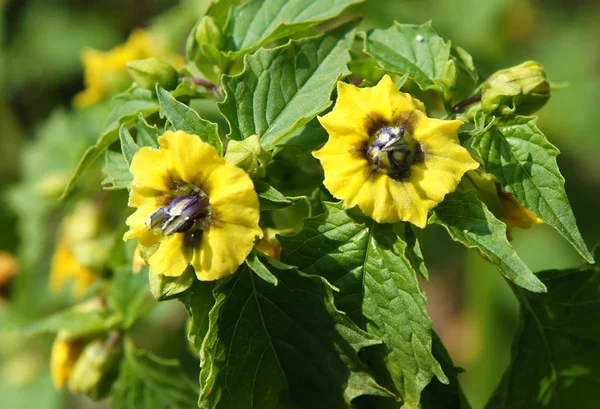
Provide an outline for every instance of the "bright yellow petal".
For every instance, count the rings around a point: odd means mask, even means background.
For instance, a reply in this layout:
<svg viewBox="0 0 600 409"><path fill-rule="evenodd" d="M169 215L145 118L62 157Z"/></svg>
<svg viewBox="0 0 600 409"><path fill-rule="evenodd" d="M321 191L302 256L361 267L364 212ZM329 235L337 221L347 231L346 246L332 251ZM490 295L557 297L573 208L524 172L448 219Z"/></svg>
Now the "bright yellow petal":
<svg viewBox="0 0 600 409"><path fill-rule="evenodd" d="M345 204L351 208L355 205L354 198L374 172L372 168L363 153L355 150L360 144L352 144L353 139L350 134L348 138L332 139L320 150L313 153L313 156L319 159L324 170L325 175L324 184L334 197L349 201ZM354 140L358 141L360 137L355 137Z"/></svg>
<svg viewBox="0 0 600 409"><path fill-rule="evenodd" d="M226 163L225 159L219 156L215 148L209 144L202 141L200 137L196 135L191 135L182 131L174 132L168 131L159 138L159 143L163 150L167 150L171 153L173 162L179 176L187 183L194 184L203 188L207 179L216 168Z"/></svg>
<svg viewBox="0 0 600 409"><path fill-rule="evenodd" d="M253 247L255 238L262 236L262 231L257 228L250 228L233 224L224 224L220 225L214 225L207 231L203 235L200 249L195 249L192 263L196 272L198 279L204 281L212 281L234 273L243 262Z"/></svg>
<svg viewBox="0 0 600 409"><path fill-rule="evenodd" d="M167 150L163 149L156 149L148 147L143 147L134 156L130 168L130 170L134 177L133 186L142 188L151 189L163 192L170 192L173 181L176 181L180 178L176 172L171 153Z"/></svg>
<svg viewBox="0 0 600 409"><path fill-rule="evenodd" d="M138 238L140 245L149 246L160 240L160 236L157 236L152 229L152 231L147 228L146 222L152 213L158 209L154 204L145 204L137 209L134 213L127 218L126 223L130 228L130 230L126 232L123 238L126 241L134 238Z"/></svg>
<svg viewBox="0 0 600 409"><path fill-rule="evenodd" d="M177 233L170 236L164 236L161 241L158 250L149 258L148 262L150 266L150 272L153 274L161 274L167 276L176 277L181 275L190 263L192 256L192 248L185 244L185 235Z"/></svg>
<svg viewBox="0 0 600 409"><path fill-rule="evenodd" d="M76 362L80 355L85 344L82 340L66 341L63 333L59 332L53 344L51 354L50 365L52 380L57 390L62 390L72 373Z"/></svg>
<svg viewBox="0 0 600 409"><path fill-rule="evenodd" d="M253 228L258 228L259 214L259 201L252 181L248 175L241 169L226 162L224 165L219 167L211 174L206 183L211 209L212 218L217 221Z"/></svg>

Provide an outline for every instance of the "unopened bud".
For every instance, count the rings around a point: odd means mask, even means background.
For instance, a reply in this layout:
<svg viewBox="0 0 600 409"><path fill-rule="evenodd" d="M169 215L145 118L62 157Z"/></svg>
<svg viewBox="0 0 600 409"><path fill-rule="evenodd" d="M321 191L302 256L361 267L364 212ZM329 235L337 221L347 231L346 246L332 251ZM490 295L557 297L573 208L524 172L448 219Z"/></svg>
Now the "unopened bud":
<svg viewBox="0 0 600 409"><path fill-rule="evenodd" d="M176 88L178 83L178 72L170 65L154 57L146 59L129 61L126 65L127 70L133 80L140 86L149 90L154 90L157 83L161 87L167 90L172 90Z"/></svg>
<svg viewBox="0 0 600 409"><path fill-rule="evenodd" d="M222 32L216 24L213 18L209 16L204 16L197 25L195 33L195 38L197 42L201 45L211 45L217 48L222 48L223 37Z"/></svg>
<svg viewBox="0 0 600 409"><path fill-rule="evenodd" d="M225 157L228 161L244 170L253 178L260 178L266 176L266 168L271 158L271 154L267 151L263 150L257 135L254 135L242 141L230 140L227 146L227 150Z"/></svg>
<svg viewBox="0 0 600 409"><path fill-rule="evenodd" d="M528 61L519 65L498 71L488 78L482 88L482 109L487 112L491 113L508 114L515 113L523 115L528 115L535 112L544 106L550 97L550 85L547 79L545 72L539 63L532 61Z"/></svg>
<svg viewBox="0 0 600 409"><path fill-rule="evenodd" d="M123 344L122 340L118 334L114 334L106 340L96 340L92 341L85 346L74 366L68 384L69 388L72 392L84 394L94 400L100 400L107 396L115 379L118 375L119 366L123 353Z"/></svg>

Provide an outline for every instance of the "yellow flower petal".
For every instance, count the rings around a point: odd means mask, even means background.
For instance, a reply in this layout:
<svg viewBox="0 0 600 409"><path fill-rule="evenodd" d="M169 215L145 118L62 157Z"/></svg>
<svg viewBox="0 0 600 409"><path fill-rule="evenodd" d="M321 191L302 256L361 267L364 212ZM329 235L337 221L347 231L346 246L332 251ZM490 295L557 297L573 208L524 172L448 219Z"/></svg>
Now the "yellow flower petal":
<svg viewBox="0 0 600 409"><path fill-rule="evenodd" d="M151 214L158 208L154 203L151 204L145 204L139 208L131 215L127 218L126 223L131 229L125 233L124 238L125 241L129 240L133 238L138 238L140 245L149 246L160 240L160 237L158 236L152 231L147 228L146 223Z"/></svg>
<svg viewBox="0 0 600 409"><path fill-rule="evenodd" d="M174 132L168 131L159 138L159 143L163 151L168 151L172 157L173 163L177 173L184 182L198 185L202 187L212 172L219 167L226 163L225 159L219 156L215 148L209 144L202 141L200 137L196 135L191 135L182 131Z"/></svg>
<svg viewBox="0 0 600 409"><path fill-rule="evenodd" d="M334 197L342 199L347 207L359 206L364 213L381 223L407 221L424 228L430 210L443 200L444 196L454 190L465 172L477 168L478 164L459 143L457 131L462 122L431 119L425 116L422 103L397 89L390 77L384 76L377 86L370 88L359 88L342 83L338 83L338 99L334 108L327 116L318 119L329 134L329 139L322 149L312 154L321 161L325 175L324 184ZM380 128L402 126L407 134L408 143L414 143L413 154L420 147L422 154L399 173L386 172L375 167L367 155L370 139ZM378 158L378 166L394 166L392 161Z"/></svg>
<svg viewBox="0 0 600 409"><path fill-rule="evenodd" d="M192 256L192 249L184 243L185 237L183 234L174 234L162 238L159 248L149 259L150 269L151 274L159 274L172 277L176 277L181 275L190 263Z"/></svg>
<svg viewBox="0 0 600 409"><path fill-rule="evenodd" d="M250 252L254 245L255 236L262 237L262 231L258 228L250 228L238 225L225 223L221 225L212 226L208 231L204 232L200 249L195 250L192 262L197 276L199 280L208 281L215 280L234 273L242 263Z"/></svg>
<svg viewBox="0 0 600 409"><path fill-rule="evenodd" d="M173 183L180 179L179 175L176 172L171 153L167 150L163 149L156 149L148 147L143 147L134 156L130 168L130 170L134 178L132 186L141 188L150 189L166 193L170 191Z"/></svg>
<svg viewBox="0 0 600 409"><path fill-rule="evenodd" d="M52 291L56 293L62 291L66 284L71 281L73 282L73 294L78 298L83 297L89 286L99 278L99 275L82 265L76 258L70 248L69 242L63 237L59 241L52 259L50 273L50 287Z"/></svg>
<svg viewBox="0 0 600 409"><path fill-rule="evenodd" d="M53 344L51 352L50 365L52 380L57 390L62 390L65 384L68 380L73 372L73 369L80 355L85 344L82 340L66 341L63 333L59 332Z"/></svg>

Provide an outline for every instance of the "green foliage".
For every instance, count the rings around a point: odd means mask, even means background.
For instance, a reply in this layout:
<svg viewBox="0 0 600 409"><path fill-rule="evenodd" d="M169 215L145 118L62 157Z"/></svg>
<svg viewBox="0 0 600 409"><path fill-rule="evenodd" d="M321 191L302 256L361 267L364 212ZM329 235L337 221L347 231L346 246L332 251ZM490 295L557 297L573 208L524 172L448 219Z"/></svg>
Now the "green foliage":
<svg viewBox="0 0 600 409"><path fill-rule="evenodd" d="M282 260L287 263L297 265L308 273L321 275L339 289L336 304L364 329L383 340L385 346L376 350L369 356L380 373L380 378L395 387L407 407L418 408L421 392L434 375L447 384L448 379L431 353L431 322L426 311L426 300L419 288L415 272L406 254L406 243L400 239L392 225L381 225L363 216L352 216L343 210L340 204L325 204L326 213L307 220L304 230L295 236L279 238L283 244Z"/></svg>
<svg viewBox="0 0 600 409"><path fill-rule="evenodd" d="M165 409L186 409L196 406L197 394L197 387L183 371L177 360L166 360L149 353L135 349L131 344L127 342L125 358L121 368L119 377L113 388L112 408L119 409L150 408Z"/></svg>
<svg viewBox="0 0 600 409"><path fill-rule="evenodd" d="M589 324L598 321L600 302L600 267L596 264L583 266L577 269L543 271L537 275L548 288L548 294L532 294L514 288L521 307L522 321L514 342L511 363L486 409L568 407L574 404L580 408L593 408L597 405L595 388L600 372L600 362L597 351L600 346L600 332L596 326Z"/></svg>
<svg viewBox="0 0 600 409"><path fill-rule="evenodd" d="M480 333L493 326L496 344L511 335L498 315L510 320L510 308L499 315L494 307L512 302L520 304L521 324L514 338L513 358L486 409L595 407L594 383L600 374L598 330L593 326L600 299L597 265L535 273L541 257L568 265L568 261L546 254L543 228L510 240L516 224L509 216L511 204L527 216L526 209L559 232L589 263L594 260L579 231L556 160L559 151L538 128L536 116L518 116L536 111L551 97L545 70L533 61L500 71L485 80L478 73L497 71L500 61L483 60L475 42L494 43L483 34L500 16L507 31L530 27L522 10L503 16L500 1L477 5L496 17L460 26L470 33L456 36L477 58L438 35L429 22L421 25L390 23L396 7L417 22L413 4L354 0L218 0L208 3L186 0L149 27L158 55L137 57L99 73L105 81L129 72L137 85L94 106L53 112L23 150L22 181L5 196L15 215L2 216L4 242L19 242L21 269L13 283L0 274L0 392L12 396L3 379L16 368L23 368L13 385L28 384L26 374L40 371L18 359L37 360L50 349L44 335L57 334L50 367L72 391L96 399L110 395L113 408L250 408L465 409L483 406L489 397L476 390L483 381L458 382L464 370L454 366L451 354L476 378L480 374L472 357L491 343ZM480 164L479 181L462 182L430 210L425 232L418 231L406 214L399 223L376 223L365 206L350 208L334 200L320 165L311 154L329 139L350 137L360 127L350 104L337 132L329 135L318 120L339 101L335 86L341 81L372 88L386 73L397 87L424 102L429 118L463 120L459 141ZM264 238L254 237L234 273L214 281L200 281L193 265L221 263L218 244L239 253L234 239L204 240L234 228L246 228L243 207L232 201L229 218L222 218L214 188L221 179L179 180L170 173L178 164L147 164L147 173L135 177L162 180L167 187L140 187L127 201L134 179L129 167L141 148L162 149L157 141L168 130L198 135L230 163L248 173L258 199L260 223ZM12 90L29 79L43 80L38 67L26 61L44 61L53 67L61 57L66 61L60 75L74 70L72 51L66 52L64 38L65 13L55 11L47 22L39 17L52 8L32 2L37 20L59 46L55 59L39 46L50 41L39 34L22 56L0 48L0 56L9 58L8 77L0 76L0 91L10 101L31 101L30 93ZM478 264L450 245L431 224L442 226L453 240L478 253L502 274L462 274ZM151 274L146 264L169 253L186 257L179 276ZM474 0L449 9L436 0L436 27L447 34ZM86 287L84 300L78 292L49 297L46 285L63 280ZM99 21L88 17L73 23L75 31L100 43ZM125 222L142 195L146 198L133 218L140 238L124 244ZM375 168L364 145L355 144L348 151L365 161L369 184ZM6 104L0 103L0 126L29 120L27 110L5 120ZM579 99L563 121L589 120ZM380 127L380 106L372 101L364 121ZM414 189L425 197L436 181L414 180ZM512 300L485 281L494 278L514 291ZM167 235L160 227L174 216L181 223ZM29 36L33 22L9 30ZM357 181L349 170L341 169L349 186ZM395 173L389 184L404 184L404 178ZM186 34L186 61L178 61ZM34 396L44 389L37 386L23 391ZM9 17L18 16L21 8L8 8ZM9 151L15 146L13 137L2 146ZM191 210L200 196L203 211ZM235 180L218 187L238 189ZM63 276L46 277L60 266ZM86 207L74 223L69 216ZM69 368L58 357L69 354ZM18 220L18 236L9 223ZM595 174L589 163L582 173ZM104 155L104 167L93 166ZM511 193L518 202L505 203ZM49 408L59 404L48 398Z"/></svg>
<svg viewBox="0 0 600 409"><path fill-rule="evenodd" d="M518 256L507 240L506 226L493 215L482 201L472 192L465 193L457 191L447 197L435 210L430 222L442 225L446 228L453 240L460 242L470 248L477 249L481 255L491 261L505 277L521 287L534 292L545 292L545 287L540 281L529 269Z"/></svg>
<svg viewBox="0 0 600 409"><path fill-rule="evenodd" d="M441 90L439 83L443 75L445 67L450 55L450 43L439 37L429 22L422 25L412 25L395 23L391 28L384 30L374 29L365 36L365 52L371 56L387 71L402 74L407 73L423 90L430 89Z"/></svg>
<svg viewBox="0 0 600 409"><path fill-rule="evenodd" d="M230 18L224 30L226 38L224 51L229 52L234 58L250 52L262 45L307 29L319 23L336 17L349 5L359 3L363 0L294 0L290 1L280 0L271 1L265 0L252 0L232 8Z"/></svg>
<svg viewBox="0 0 600 409"><path fill-rule="evenodd" d="M237 76L224 78L223 84L227 97L218 107L229 123L230 128L229 139L242 140L254 134L258 135L264 148L271 150L285 137L307 123L331 104L330 95L338 79L348 73L346 63L351 59L348 50L353 37L353 32L344 27L323 36L297 41L293 41L286 45L272 50L260 50L245 59L244 71Z"/></svg>
<svg viewBox="0 0 600 409"><path fill-rule="evenodd" d="M593 257L580 235L573 213L564 189L564 180L557 166L556 157L560 151L549 142L536 125L536 117L518 117L496 120L488 126L483 127L479 123L472 141L472 145L483 160L486 170L498 178L507 192L512 193L520 203L563 235L588 262L593 262Z"/></svg>
<svg viewBox="0 0 600 409"><path fill-rule="evenodd" d="M280 285L274 286L259 279L245 266L237 274L217 285L214 291L215 304L210 313L210 325L203 345L200 407L302 407L327 408L344 405L360 395L371 394L386 396L387 392L372 380L358 359L357 353L360 349L378 343L375 338L361 331L344 315L334 309L329 287L319 278L307 276L295 271L282 271L271 267L271 271L278 279Z"/></svg>
<svg viewBox="0 0 600 409"><path fill-rule="evenodd" d="M200 136L205 142L209 143L216 148L221 155L222 149L222 143L218 133L218 126L201 118L195 111L184 104L178 101L167 91L157 86L157 93L160 106L160 113L169 120L175 130L181 130L191 134Z"/></svg>

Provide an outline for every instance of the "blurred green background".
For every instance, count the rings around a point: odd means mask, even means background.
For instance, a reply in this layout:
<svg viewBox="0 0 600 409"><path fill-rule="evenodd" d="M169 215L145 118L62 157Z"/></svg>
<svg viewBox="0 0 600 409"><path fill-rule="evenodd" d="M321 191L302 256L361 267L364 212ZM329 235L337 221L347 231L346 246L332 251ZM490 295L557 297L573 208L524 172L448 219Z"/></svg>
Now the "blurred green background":
<svg viewBox="0 0 600 409"><path fill-rule="evenodd" d="M406 23L421 23L430 19L438 33L471 53L483 79L498 69L532 59L541 62L552 82L569 85L556 91L540 114L539 126L562 152L557 161L567 181L566 188L583 236L590 247L600 241L600 230L594 219L600 204L600 140L597 123L600 115L600 2L587 0L451 0L370 0L350 10L363 18L362 28L385 28L395 20ZM67 138L85 148L97 135L101 121L83 119L87 133L68 135L48 131L48 121L63 121L74 95L83 88L80 53L85 46L108 49L124 41L133 28L153 24L175 33L171 37L183 39L207 2L185 0L0 0L0 216L0 249L22 256L29 243L21 243L25 211L15 214L7 204L9 194L21 180L35 178L21 161L23 152L39 164L40 176L52 158L33 152L32 146L43 139L48 146L60 145L58 139ZM518 319L517 304L506 283L490 264L451 241L441 229L431 226L422 236L424 253L431 272L431 280L424 284L434 325L457 364L468 371L459 377L473 408L481 408L489 398L509 361L511 341ZM3 408L106 407L106 403L95 404L88 400L55 391L48 377L48 338L35 344L40 353L15 354L15 341L0 335L0 394ZM528 230L515 230L513 243L520 255L534 271L575 266L584 262L558 234L546 226L536 226ZM26 266L45 278L53 245L46 249L41 243L41 262ZM0 301L0 326L4 321L10 299ZM27 194L20 194L19 198L27 208ZM183 40L179 46L183 53Z"/></svg>

